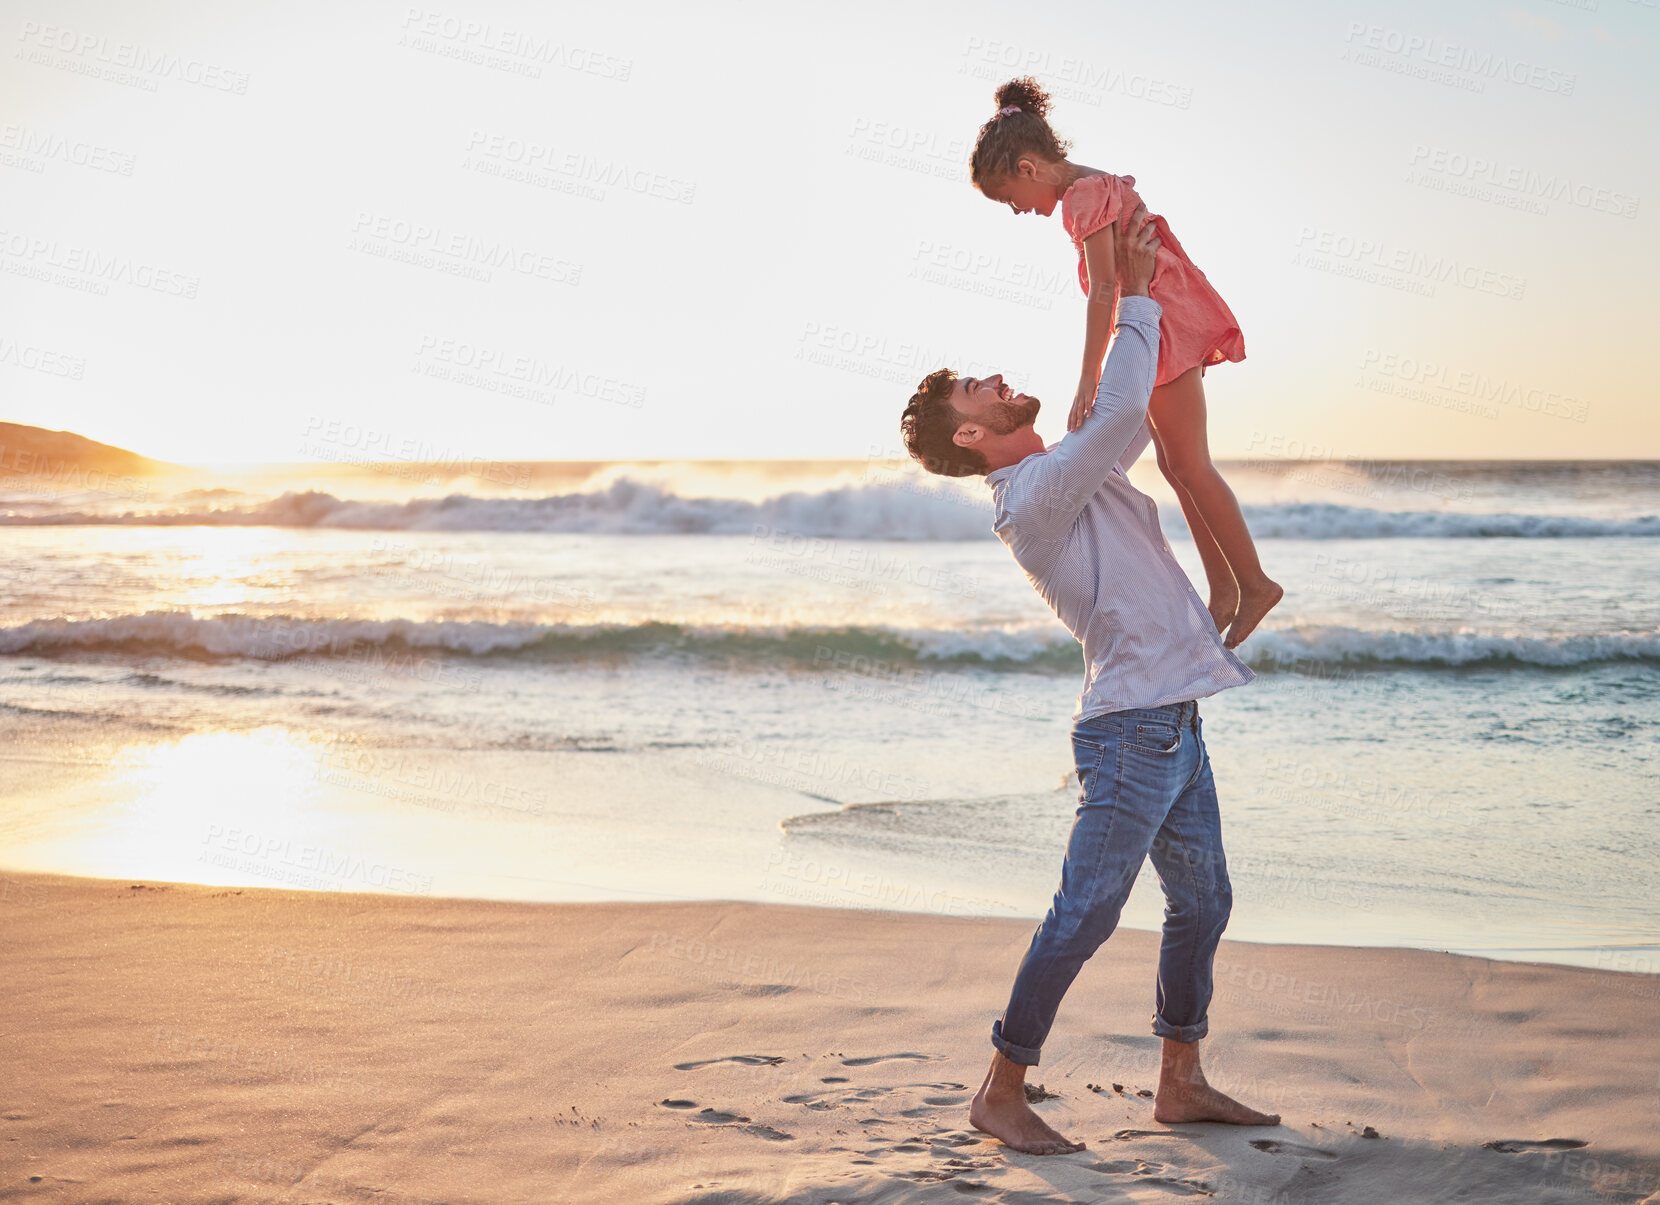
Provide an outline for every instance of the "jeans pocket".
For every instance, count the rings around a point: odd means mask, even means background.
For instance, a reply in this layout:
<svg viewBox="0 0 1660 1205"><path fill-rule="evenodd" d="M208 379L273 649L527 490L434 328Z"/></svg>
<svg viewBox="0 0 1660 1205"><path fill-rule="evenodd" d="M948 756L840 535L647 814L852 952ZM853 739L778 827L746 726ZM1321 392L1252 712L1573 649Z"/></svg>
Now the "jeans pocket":
<svg viewBox="0 0 1660 1205"><path fill-rule="evenodd" d="M1170 754L1179 749L1181 741L1181 729L1176 723L1145 720L1134 723L1133 731L1127 733L1128 742L1132 748L1151 754Z"/></svg>
<svg viewBox="0 0 1660 1205"><path fill-rule="evenodd" d="M1073 741L1076 773L1085 798L1091 797L1094 792L1094 784L1100 768L1109 755L1111 745L1116 742L1111 739L1098 740L1092 737L1084 737L1074 734Z"/></svg>

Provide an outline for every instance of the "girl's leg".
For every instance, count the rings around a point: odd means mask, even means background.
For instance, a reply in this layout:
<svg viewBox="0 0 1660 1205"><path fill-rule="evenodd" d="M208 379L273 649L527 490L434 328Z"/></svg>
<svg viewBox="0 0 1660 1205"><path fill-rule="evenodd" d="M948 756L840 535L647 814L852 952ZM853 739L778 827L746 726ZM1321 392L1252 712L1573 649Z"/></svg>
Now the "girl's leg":
<svg viewBox="0 0 1660 1205"><path fill-rule="evenodd" d="M1283 596L1283 589L1264 573L1237 499L1212 463L1208 448L1205 402L1200 369L1196 367L1153 391L1148 414L1160 440L1161 463L1172 483L1186 490L1233 573L1239 592L1238 610L1223 641L1228 648L1237 647Z"/></svg>
<svg viewBox="0 0 1660 1205"><path fill-rule="evenodd" d="M1216 542L1191 495L1176 477L1170 466L1161 436L1155 427L1153 431L1153 441L1159 467L1177 497L1190 533L1199 553L1207 579L1209 591L1208 609L1219 633L1225 632L1237 613L1239 601L1239 590L1233 574L1220 547Z"/></svg>

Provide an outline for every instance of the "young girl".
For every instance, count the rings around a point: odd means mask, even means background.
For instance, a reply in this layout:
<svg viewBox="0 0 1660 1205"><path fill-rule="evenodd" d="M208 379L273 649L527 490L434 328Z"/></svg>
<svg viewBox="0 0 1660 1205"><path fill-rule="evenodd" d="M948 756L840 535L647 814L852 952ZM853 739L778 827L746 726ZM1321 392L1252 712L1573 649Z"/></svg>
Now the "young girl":
<svg viewBox="0 0 1660 1205"><path fill-rule="evenodd" d="M1209 610L1229 649L1239 645L1283 596L1283 589L1264 573L1238 503L1209 458L1202 373L1206 366L1245 358L1243 339L1235 317L1159 216L1152 216L1161 240L1149 293L1161 306L1159 359L1148 412L1159 465L1177 495L1209 580ZM1057 136L1046 120L1051 98L1032 78L1010 80L995 92L999 110L980 130L970 162L972 182L988 199L1007 204L1018 214L1034 211L1048 217L1059 203L1065 228L1079 250L1079 280L1089 298L1082 370L1067 429L1075 429L1091 408L1118 306L1111 225L1134 211L1140 202L1132 176L1119 176L1070 162L1065 156L1071 145Z"/></svg>

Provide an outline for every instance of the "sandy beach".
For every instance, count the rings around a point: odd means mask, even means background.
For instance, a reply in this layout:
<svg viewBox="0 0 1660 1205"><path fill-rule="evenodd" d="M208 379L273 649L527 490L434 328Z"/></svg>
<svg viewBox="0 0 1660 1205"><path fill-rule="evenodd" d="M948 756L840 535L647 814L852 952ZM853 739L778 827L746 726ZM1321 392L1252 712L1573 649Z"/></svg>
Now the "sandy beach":
<svg viewBox="0 0 1660 1205"><path fill-rule="evenodd" d="M1660 116L1660 0L1313 5L541 4L31 4L14 13L0 141L0 1205L857 1205L1210 1201L1257 1205L1660 1205L1660 408L1641 356L1660 323L1660 156L1642 153ZM1120 927L1054 1000L1104 917ZM1156 1121L1201 1115L1268 1120L1271 1128ZM1055 897L1057 920L1019 973Z"/></svg>
<svg viewBox="0 0 1660 1205"><path fill-rule="evenodd" d="M1660 985L1650 976L1393 949L1223 943L1205 1058L1213 1084L1286 1118L1276 1129L1157 1125L1151 1117L1159 1047L1148 1029L1156 935L1122 929L1082 971L1031 1082L1048 1094L1038 1111L1088 1148L1069 1156L1025 1156L968 1127L966 1106L990 1058L986 1034L1033 928L1029 922L730 902L522 904L10 874L0 895L4 956L0 1199L21 1201L648 1202L1161 1201L1177 1195L1246 1202L1535 1202L1659 1200Z"/></svg>

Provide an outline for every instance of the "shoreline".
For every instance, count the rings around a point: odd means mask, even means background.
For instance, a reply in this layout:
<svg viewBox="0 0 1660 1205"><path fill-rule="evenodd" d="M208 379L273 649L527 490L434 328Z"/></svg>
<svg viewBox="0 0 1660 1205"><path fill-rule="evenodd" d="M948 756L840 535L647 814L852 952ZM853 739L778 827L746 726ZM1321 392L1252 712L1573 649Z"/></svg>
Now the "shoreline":
<svg viewBox="0 0 1660 1205"><path fill-rule="evenodd" d="M1150 1118L1160 1043L1149 1032L1157 935L1121 928L1081 971L1029 1081L1056 1095L1038 1107L1050 1124L1089 1143L1074 1156L1026 1157L967 1127L967 1104L990 1059L989 1031L1032 931L1032 921L738 901L537 903L233 887L7 872L0 922L6 965L1 1174L22 1199L142 1199L307 1200L319 1192L361 1201L893 1202L932 1199L948 1186L983 1200L1165 1199L1172 1193L1256 1202L1414 1200L1428 1182L1464 1201L1660 1201L1660 1142L1650 1121L1660 1100L1660 985L1651 976L1388 947L1298 946L1222 941L1204 1060L1216 1086L1285 1116L1282 1127L1160 1126Z"/></svg>
<svg viewBox="0 0 1660 1205"><path fill-rule="evenodd" d="M702 749L628 747L628 755L574 748L453 748L403 727L378 735L371 762L338 723L294 718L287 693L201 713L189 688L256 686L253 675L196 676L175 669L184 701L176 715L158 706L153 685L89 683L86 702L23 695L0 723L14 751L0 756L10 773L0 790L8 815L0 874L45 874L258 888L407 893L416 898L689 902L728 900L1036 923L1048 908L1075 803L1076 786L1037 789L1046 767L1058 781L1067 737L1058 723L1006 743L971 796L956 779L961 752L943 737L918 745L913 772L936 798L872 807L807 797L817 780L775 784L707 765ZM1292 771L1331 763L1290 761L1274 752L1312 718L1315 700L1296 697L1278 711L1272 691L1258 697L1269 711L1224 715L1225 697L1206 739L1228 778L1225 829L1237 899L1228 938L1255 944L1417 949L1497 960L1643 972L1660 970L1647 837L1623 821L1575 804L1564 819L1582 841L1607 844L1601 881L1588 864L1560 863L1524 808L1487 812L1452 787L1437 793L1422 767L1387 766L1365 749L1345 766L1362 783L1386 780L1430 806L1407 813L1379 804L1372 815L1322 807L1326 778L1305 789ZM801 748L829 767L856 763L886 772L902 763L856 733L831 744L800 734L774 743L764 767ZM1574 797L1542 745L1506 770L1495 791L1521 779L1532 807ZM1499 824L1511 858L1481 879L1448 853L1476 821ZM1164 900L1149 866L1143 868L1120 924L1157 932ZM1442 848L1424 866L1393 866L1389 831L1407 826ZM604 706L605 678L564 678L583 706ZM227 814L221 797L226 781L238 783L239 808ZM810 690L766 705L812 702ZM1020 839L991 834L1015 822ZM1292 817L1304 841L1285 839ZM139 726L173 720L166 732Z"/></svg>

